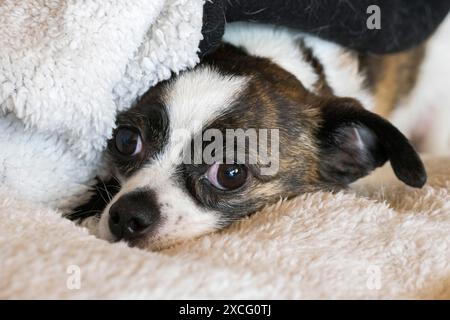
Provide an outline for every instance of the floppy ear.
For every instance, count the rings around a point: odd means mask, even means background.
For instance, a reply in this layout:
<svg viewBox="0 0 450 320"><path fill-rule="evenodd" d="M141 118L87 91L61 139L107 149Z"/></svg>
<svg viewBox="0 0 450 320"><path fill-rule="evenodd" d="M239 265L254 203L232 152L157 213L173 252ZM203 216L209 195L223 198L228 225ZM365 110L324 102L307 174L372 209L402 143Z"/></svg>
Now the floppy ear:
<svg viewBox="0 0 450 320"><path fill-rule="evenodd" d="M318 133L320 149L320 174L326 182L338 185L346 185L366 175L389 160L396 175L399 179L408 185L419 188L425 184L427 177L423 164L415 150L404 135L389 122L377 115L363 108L358 101L350 98L333 98L321 107L323 121Z"/></svg>

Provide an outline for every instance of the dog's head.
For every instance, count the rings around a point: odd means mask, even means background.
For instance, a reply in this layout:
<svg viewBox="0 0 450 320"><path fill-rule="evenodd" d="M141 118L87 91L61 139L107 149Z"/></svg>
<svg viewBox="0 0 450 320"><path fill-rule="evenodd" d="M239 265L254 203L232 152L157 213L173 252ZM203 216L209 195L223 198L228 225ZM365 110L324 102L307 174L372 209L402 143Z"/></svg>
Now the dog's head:
<svg viewBox="0 0 450 320"><path fill-rule="evenodd" d="M419 187L425 183L426 175L420 159L405 137L387 121L364 109L356 99L336 97L329 93L320 94L307 90L298 78L268 59L251 56L231 45L224 45L198 66L154 87L133 107L119 116L116 130L107 147L110 159L122 187L102 213L99 229L100 237L111 240L127 240L130 245L147 248L159 248L221 228L271 203L303 193L321 189L332 190L344 187L369 173L389 160L398 178L410 186Z"/></svg>

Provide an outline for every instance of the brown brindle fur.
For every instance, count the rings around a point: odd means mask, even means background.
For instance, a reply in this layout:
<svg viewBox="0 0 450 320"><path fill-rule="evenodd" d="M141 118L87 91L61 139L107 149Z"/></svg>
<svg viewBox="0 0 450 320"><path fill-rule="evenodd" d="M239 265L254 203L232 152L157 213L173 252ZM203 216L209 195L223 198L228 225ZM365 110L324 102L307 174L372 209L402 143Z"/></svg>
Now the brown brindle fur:
<svg viewBox="0 0 450 320"><path fill-rule="evenodd" d="M367 85L374 95L375 101L374 112L384 117L388 118L402 98L407 96L413 89L417 80L420 65L425 55L425 43L419 46L404 52L384 55L363 54L359 55L360 70L366 74Z"/></svg>
<svg viewBox="0 0 450 320"><path fill-rule="evenodd" d="M223 116L213 122L209 128L247 129L252 128L257 129L276 128L280 129L280 167L277 175L269 178L254 179L251 186L244 189L238 197L231 192L229 200L225 194L221 200L238 205L239 199L246 199L246 208L254 211L259 205L275 201L281 197L289 197L302 193L330 187L323 183L319 172L320 160L320 153L316 135L322 120L319 107L334 99L333 90L328 84L323 67L310 48L300 41L299 46L307 62L311 64L319 78L315 86L316 93L308 91L296 77L266 58L248 56L244 50L225 44L205 59L203 63L211 66L224 74L249 77L249 82L246 91L241 93L235 105ZM422 48L418 48L407 53L385 56L366 56L365 60L361 58L362 66L367 73L368 85L372 87L376 96L377 110L381 115L390 111L398 100L413 88L418 69L416 64L423 54ZM380 64L382 71L377 73ZM203 193L200 189L196 193Z"/></svg>
<svg viewBox="0 0 450 320"><path fill-rule="evenodd" d="M291 196L301 193L316 190L320 180L318 172L318 147L314 138L321 121L319 107L326 99L308 91L295 76L265 58L257 58L244 54L246 53L228 45L223 45L217 51L206 58L204 62L212 66L222 73L240 76L246 76L250 79L246 91L240 94L238 101L226 114L215 121L208 127L213 128L246 129L253 128L258 129L275 128L280 130L280 169L277 175L261 183L253 187L247 188L241 196L247 200L252 199L259 204L267 204L268 199L275 201L281 197Z"/></svg>

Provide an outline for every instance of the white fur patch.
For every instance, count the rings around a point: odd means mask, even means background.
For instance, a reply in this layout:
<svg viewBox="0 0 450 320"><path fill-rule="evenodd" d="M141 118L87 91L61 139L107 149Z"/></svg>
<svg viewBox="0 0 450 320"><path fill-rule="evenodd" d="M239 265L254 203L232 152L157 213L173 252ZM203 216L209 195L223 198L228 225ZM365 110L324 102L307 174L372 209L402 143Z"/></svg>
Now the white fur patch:
<svg viewBox="0 0 450 320"><path fill-rule="evenodd" d="M155 161L167 168L172 167L180 163L183 148L191 141L193 135L201 130L208 124L228 110L234 101L243 90L245 90L247 79L243 77L224 75L208 66L202 66L191 71L183 73L173 82L169 85L164 95L164 103L167 109L170 124L169 141L163 152Z"/></svg>
<svg viewBox="0 0 450 320"><path fill-rule="evenodd" d="M231 23L227 25L223 40L235 46L242 47L251 55L268 58L281 67L295 76L303 85L308 90L313 91L315 82L319 79L312 67L303 57L297 42L298 37L297 34L285 28L280 28L267 25L244 23Z"/></svg>
<svg viewBox="0 0 450 320"><path fill-rule="evenodd" d="M359 72L359 63L351 51L336 44L313 37L305 36L304 39L306 45L311 48L314 54L324 67L324 71L328 84L333 90L335 95L341 97L350 97L358 99L367 110L373 109L373 98L369 91L364 88L364 79Z"/></svg>
<svg viewBox="0 0 450 320"><path fill-rule="evenodd" d="M315 92L314 85L319 78L312 66L305 59L300 49L298 40L303 39L308 47L312 49L314 55L323 66L327 82L337 96L357 98L369 111L373 106L373 100L371 95L363 86L363 79L358 70L358 60L348 51L336 44L313 37L307 35L291 29L251 23L231 23L227 27L224 37L225 41L237 46L244 47L249 54L261 57L269 58L275 63L294 75L309 91Z"/></svg>

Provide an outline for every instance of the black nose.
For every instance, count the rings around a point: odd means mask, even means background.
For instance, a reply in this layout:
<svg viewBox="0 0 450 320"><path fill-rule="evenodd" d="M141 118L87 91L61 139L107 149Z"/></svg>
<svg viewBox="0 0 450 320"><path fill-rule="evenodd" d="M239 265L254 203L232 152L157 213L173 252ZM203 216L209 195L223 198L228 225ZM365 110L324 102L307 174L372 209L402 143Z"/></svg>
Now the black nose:
<svg viewBox="0 0 450 320"><path fill-rule="evenodd" d="M109 227L112 234L120 240L121 239L130 240L146 234L156 227L160 218L160 213L156 198L156 196L153 191L144 190L146 191L135 191L121 196L111 207L109 211Z"/></svg>

